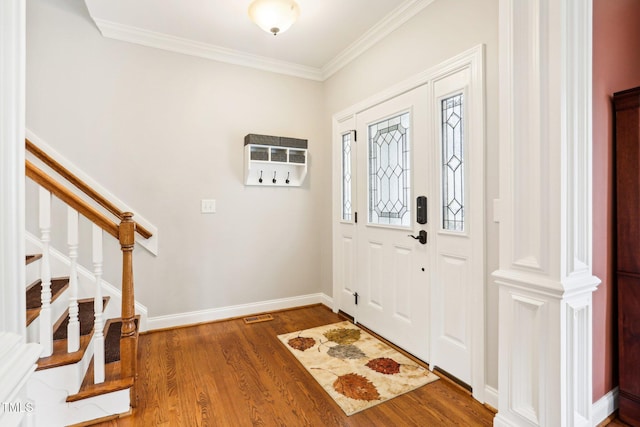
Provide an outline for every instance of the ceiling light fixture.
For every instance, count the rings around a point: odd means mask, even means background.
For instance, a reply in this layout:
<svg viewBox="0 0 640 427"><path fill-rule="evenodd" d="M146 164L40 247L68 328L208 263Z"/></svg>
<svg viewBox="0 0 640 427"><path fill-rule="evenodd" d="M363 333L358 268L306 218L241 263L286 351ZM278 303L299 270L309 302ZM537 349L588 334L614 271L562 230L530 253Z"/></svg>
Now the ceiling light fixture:
<svg viewBox="0 0 640 427"><path fill-rule="evenodd" d="M275 35L285 32L296 20L300 13L300 9L295 0L254 0L250 5L248 11L249 15L253 22L265 31Z"/></svg>

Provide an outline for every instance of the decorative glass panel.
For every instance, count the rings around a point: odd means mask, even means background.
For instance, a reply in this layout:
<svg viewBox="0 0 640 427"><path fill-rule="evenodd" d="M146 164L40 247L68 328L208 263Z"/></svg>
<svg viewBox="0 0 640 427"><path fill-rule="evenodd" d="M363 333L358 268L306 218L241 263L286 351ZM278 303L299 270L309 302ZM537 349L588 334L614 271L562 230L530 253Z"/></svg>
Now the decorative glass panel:
<svg viewBox="0 0 640 427"><path fill-rule="evenodd" d="M443 219L442 226L444 230L457 231L464 231L464 177L463 104L463 95L459 94L443 100L441 104L442 130L442 160L443 164L442 171Z"/></svg>
<svg viewBox="0 0 640 427"><path fill-rule="evenodd" d="M369 223L389 225L409 226L411 217L410 206L410 157L409 134L409 113L404 113L368 126L369 147Z"/></svg>
<svg viewBox="0 0 640 427"><path fill-rule="evenodd" d="M352 193L351 154L352 146L351 142L352 132L342 135L342 219L346 221L352 221Z"/></svg>

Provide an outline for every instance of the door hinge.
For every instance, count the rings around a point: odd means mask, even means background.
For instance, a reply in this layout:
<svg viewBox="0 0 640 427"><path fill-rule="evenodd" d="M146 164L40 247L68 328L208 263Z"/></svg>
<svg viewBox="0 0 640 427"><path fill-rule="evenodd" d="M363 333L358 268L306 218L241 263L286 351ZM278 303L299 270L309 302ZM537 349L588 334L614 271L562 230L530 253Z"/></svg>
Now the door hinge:
<svg viewBox="0 0 640 427"><path fill-rule="evenodd" d="M357 141L357 132L356 130L352 130L353 134L353 137L354 141L358 142Z"/></svg>
<svg viewBox="0 0 640 427"><path fill-rule="evenodd" d="M358 301L359 295L356 291L353 295L355 299L355 305L358 305Z"/></svg>
<svg viewBox="0 0 640 427"><path fill-rule="evenodd" d="M357 225L358 219L358 215L356 211L354 214L354 221Z"/></svg>

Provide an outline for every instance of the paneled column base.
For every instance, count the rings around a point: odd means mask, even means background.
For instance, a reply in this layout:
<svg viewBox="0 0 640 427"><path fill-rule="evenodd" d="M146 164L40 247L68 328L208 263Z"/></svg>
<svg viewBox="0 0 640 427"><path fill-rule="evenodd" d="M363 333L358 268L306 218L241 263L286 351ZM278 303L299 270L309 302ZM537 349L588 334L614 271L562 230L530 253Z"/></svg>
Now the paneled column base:
<svg viewBox="0 0 640 427"><path fill-rule="evenodd" d="M494 273L495 280L499 287L499 411L494 420L494 426L591 426L592 383L592 294L599 283L599 278L589 275L561 282L556 282L528 273L501 270Z"/></svg>

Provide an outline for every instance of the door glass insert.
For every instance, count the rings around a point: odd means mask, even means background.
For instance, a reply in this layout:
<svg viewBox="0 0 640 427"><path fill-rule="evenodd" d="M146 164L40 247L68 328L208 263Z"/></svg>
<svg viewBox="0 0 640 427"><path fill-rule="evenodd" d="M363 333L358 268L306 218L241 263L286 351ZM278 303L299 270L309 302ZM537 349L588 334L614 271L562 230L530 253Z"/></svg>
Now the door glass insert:
<svg viewBox="0 0 640 427"><path fill-rule="evenodd" d="M342 219L346 221L352 221L352 173L351 169L352 133L350 132L342 135Z"/></svg>
<svg viewBox="0 0 640 427"><path fill-rule="evenodd" d="M464 174L463 107L463 93L441 100L442 131L441 137L442 149L442 213L442 226L444 230L453 231L464 231Z"/></svg>
<svg viewBox="0 0 640 427"><path fill-rule="evenodd" d="M370 224L409 226L411 217L410 206L410 148L409 139L410 117L408 112L368 125L369 153L368 187L369 199L369 212L368 219Z"/></svg>

